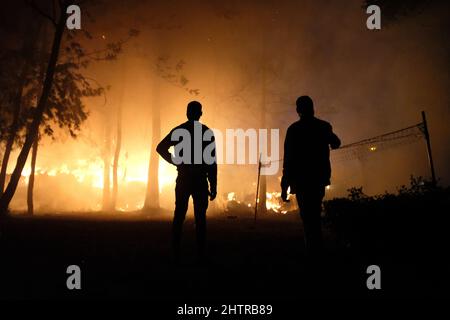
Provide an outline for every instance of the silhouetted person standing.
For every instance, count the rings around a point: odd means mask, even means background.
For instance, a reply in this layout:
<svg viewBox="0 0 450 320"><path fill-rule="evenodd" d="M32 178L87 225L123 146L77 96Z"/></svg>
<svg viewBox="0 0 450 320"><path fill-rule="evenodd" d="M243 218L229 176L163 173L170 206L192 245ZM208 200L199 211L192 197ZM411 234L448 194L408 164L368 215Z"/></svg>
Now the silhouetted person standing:
<svg viewBox="0 0 450 320"><path fill-rule="evenodd" d="M287 130L284 147L283 175L281 183L283 201L287 201L287 191L289 186L291 194L296 194L304 227L304 237L306 249L309 255L318 253L322 247L321 212L322 200L325 194L325 187L330 184L331 168L329 157L330 153L330 148L335 149L339 147L341 143L338 137L333 133L331 125L327 122L314 117L314 108L312 99L308 96L301 96L296 100L297 110L300 120L292 124Z"/></svg>
<svg viewBox="0 0 450 320"><path fill-rule="evenodd" d="M175 258L179 259L182 229L187 211L190 195L193 199L196 233L199 257L201 260L204 256L206 237L206 213L208 206L208 196L211 201L215 199L217 192L217 170L214 135L208 127L200 123L199 120L202 114L202 105L196 101L191 101L187 107L187 116L188 120L175 128L158 144L157 151L166 161L177 166L178 175L176 181L175 196L176 198L173 225L173 246ZM172 155L168 149L174 145L175 155Z"/></svg>

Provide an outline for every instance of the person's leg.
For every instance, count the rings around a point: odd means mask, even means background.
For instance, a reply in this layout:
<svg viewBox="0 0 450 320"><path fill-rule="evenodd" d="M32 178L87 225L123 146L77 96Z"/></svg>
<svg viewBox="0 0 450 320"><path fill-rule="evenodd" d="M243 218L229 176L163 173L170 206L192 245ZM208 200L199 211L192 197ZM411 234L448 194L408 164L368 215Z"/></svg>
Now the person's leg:
<svg viewBox="0 0 450 320"><path fill-rule="evenodd" d="M311 190L311 212L313 212L313 217L314 221L312 225L313 232L312 230L313 244L314 248L317 253L321 253L323 247L322 224L321 214L322 210L322 201L325 194L325 186L319 186Z"/></svg>
<svg viewBox="0 0 450 320"><path fill-rule="evenodd" d="M177 180L175 191L175 207L173 223L172 228L172 245L175 257L177 259L179 258L181 243L181 238L183 225L185 218L187 212L190 194L185 185L181 182Z"/></svg>
<svg viewBox="0 0 450 320"><path fill-rule="evenodd" d="M304 190L297 195L300 209L300 213L304 224L304 238L307 255L316 254L321 251L323 242L322 238L321 217L321 211L322 201L324 194L324 187L317 187Z"/></svg>
<svg viewBox="0 0 450 320"><path fill-rule="evenodd" d="M208 188L202 188L198 190L196 190L193 194L194 210L195 219L196 235L198 251L199 258L203 258L205 252L206 238L206 213L208 206Z"/></svg>
<svg viewBox="0 0 450 320"><path fill-rule="evenodd" d="M298 204L300 211L300 215L302 219L303 225L304 239L304 243L307 256L310 253L311 245L313 241L311 224L310 201L308 194L307 195L305 190L297 193L297 198Z"/></svg>

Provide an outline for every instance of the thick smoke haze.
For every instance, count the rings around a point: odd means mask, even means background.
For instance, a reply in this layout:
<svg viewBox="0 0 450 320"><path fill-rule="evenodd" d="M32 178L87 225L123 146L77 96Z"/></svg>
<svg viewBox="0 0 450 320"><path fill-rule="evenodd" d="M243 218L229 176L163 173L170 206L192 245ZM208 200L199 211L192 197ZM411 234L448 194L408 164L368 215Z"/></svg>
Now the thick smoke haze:
<svg viewBox="0 0 450 320"><path fill-rule="evenodd" d="M281 148L287 127L298 118L295 109L295 99L301 95L309 95L314 99L317 116L331 123L344 145L422 122L420 111L424 110L427 115L436 170L442 184L450 184L450 93L448 29L448 4L430 0L419 10L386 24L382 15L382 29L378 31L367 30L366 15L362 0L342 1L180 1L108 1L82 10L82 30L88 30L94 39L85 45L92 51L108 42L126 38L129 29L138 29L139 35L126 42L117 60L96 62L85 71L86 76L105 86L111 86L104 96L84 100L90 114L77 138L73 139L63 130L57 132L55 139L43 138L39 147L35 188L36 211L82 211L101 210L105 145L109 144L113 156L116 139L118 107L122 109L122 137L118 172L119 186L117 207L125 211L139 210L144 205L148 176L148 171L156 113L160 119L160 139L186 118L186 104L193 99L204 104L202 122L215 129L279 128ZM397 187L409 183L410 175L430 177L425 141L421 140L378 153L366 160L352 160L333 164L332 186L327 192L327 198L345 195L349 187L362 186L367 194L395 191ZM257 174L257 165L219 165L218 200L210 205L222 210L230 192L235 192L237 199L253 206ZM173 208L176 170L161 160L159 166L159 191L161 208ZM25 9L17 4L12 17L5 17L0 34L5 45L14 46L14 38L26 29L15 25ZM28 163L18 190L11 205L12 209L25 210ZM267 192L278 192L282 166L277 175L267 177ZM12 171L17 155L15 151L11 158L8 173Z"/></svg>

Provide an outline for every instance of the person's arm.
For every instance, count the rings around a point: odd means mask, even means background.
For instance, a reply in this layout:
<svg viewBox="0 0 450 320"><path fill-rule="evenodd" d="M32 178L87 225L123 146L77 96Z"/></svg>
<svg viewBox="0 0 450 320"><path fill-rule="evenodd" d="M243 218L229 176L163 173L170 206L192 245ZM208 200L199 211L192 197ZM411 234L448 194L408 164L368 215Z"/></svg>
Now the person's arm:
<svg viewBox="0 0 450 320"><path fill-rule="evenodd" d="M215 199L217 194L217 166L216 147L214 134L211 139L211 140L214 145L213 149L211 153L211 154L214 160L212 164L208 164L207 171L207 175L210 187L210 192L209 190L210 195L210 199L211 201Z"/></svg>
<svg viewBox="0 0 450 320"><path fill-rule="evenodd" d="M156 149L156 150L161 157L168 162L174 165L177 165L173 162L172 158L172 154L169 152L169 148L175 145L175 143L171 138L172 132L171 132L162 140L161 140Z"/></svg>
<svg viewBox="0 0 450 320"><path fill-rule="evenodd" d="M292 139L291 134L289 129L288 128L286 135L284 145L283 171L283 173L281 181L281 196L283 200L283 201L287 201L287 191L289 187L289 180L290 170L292 158Z"/></svg>
<svg viewBox="0 0 450 320"><path fill-rule="evenodd" d="M208 166L208 179L210 186L210 200L214 200L216 198L217 192L217 164L215 161L215 163Z"/></svg>
<svg viewBox="0 0 450 320"><path fill-rule="evenodd" d="M337 135L333 132L332 127L330 124L329 129L329 144L332 149L336 149L340 147L341 143L341 142Z"/></svg>

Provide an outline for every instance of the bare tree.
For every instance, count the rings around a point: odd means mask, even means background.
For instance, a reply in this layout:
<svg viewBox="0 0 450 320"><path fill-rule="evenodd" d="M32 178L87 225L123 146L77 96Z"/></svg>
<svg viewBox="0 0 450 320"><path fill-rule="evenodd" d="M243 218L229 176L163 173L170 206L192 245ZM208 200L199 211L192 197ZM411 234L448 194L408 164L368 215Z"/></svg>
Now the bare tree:
<svg viewBox="0 0 450 320"><path fill-rule="evenodd" d="M122 82L120 90L120 95L117 102L116 107L116 135L114 148L113 169L113 182L111 200L111 208L116 209L118 193L118 171L122 140L122 123L123 111L122 113L123 107L124 94L125 78L125 71L126 69L123 63L121 67L122 71L122 77L121 75Z"/></svg>
<svg viewBox="0 0 450 320"><path fill-rule="evenodd" d="M110 180L111 168L111 141L112 137L111 132L112 128L111 127L111 120L108 115L105 121L105 136L103 149L102 156L104 164L103 181L103 196L102 205L103 211L108 211L112 210L111 195L111 184Z"/></svg>
<svg viewBox="0 0 450 320"><path fill-rule="evenodd" d="M161 131L160 124L161 119L160 112L160 106L158 105L159 99L159 92L160 86L159 79L157 79L153 87L153 92L152 119L152 134L151 149L148 170L148 175L147 190L144 205L144 209L155 208L159 208L159 156L156 152L156 147L160 140Z"/></svg>

